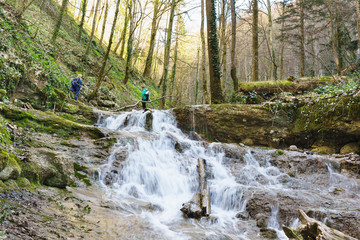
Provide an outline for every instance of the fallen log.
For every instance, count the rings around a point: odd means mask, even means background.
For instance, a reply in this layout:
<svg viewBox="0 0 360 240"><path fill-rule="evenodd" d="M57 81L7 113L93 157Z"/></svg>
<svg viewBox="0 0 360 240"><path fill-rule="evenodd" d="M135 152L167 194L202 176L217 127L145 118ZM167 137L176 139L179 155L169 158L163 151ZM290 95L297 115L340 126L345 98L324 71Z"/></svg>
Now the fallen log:
<svg viewBox="0 0 360 240"><path fill-rule="evenodd" d="M140 100L135 103L135 104L122 107L115 110L115 112L122 111L129 108L133 108L137 106L140 102L150 103L153 102L158 101L165 98L171 97L173 96L163 96L165 97L158 98L150 101L146 101Z"/></svg>
<svg viewBox="0 0 360 240"><path fill-rule="evenodd" d="M321 222L307 216L303 210L299 209L299 218L302 224L295 230L288 227L284 226L283 227L284 232L289 239L304 239L325 240L356 240L356 239L341 232L337 230L331 228L327 226Z"/></svg>
<svg viewBox="0 0 360 240"><path fill-rule="evenodd" d="M255 92L259 94L263 93L266 94L271 94L283 92L287 92L298 93L306 91L311 90L321 85L327 85L336 81L331 77L309 78L301 78L297 79L288 77L290 78L288 80L278 81L270 81L248 82L239 82L239 90L244 93Z"/></svg>

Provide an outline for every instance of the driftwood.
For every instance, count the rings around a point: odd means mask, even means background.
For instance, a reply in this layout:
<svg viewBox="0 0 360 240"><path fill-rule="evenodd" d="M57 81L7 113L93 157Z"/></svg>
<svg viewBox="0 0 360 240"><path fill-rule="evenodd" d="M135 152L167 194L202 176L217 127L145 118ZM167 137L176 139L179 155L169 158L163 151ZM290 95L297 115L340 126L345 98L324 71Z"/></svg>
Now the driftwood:
<svg viewBox="0 0 360 240"><path fill-rule="evenodd" d="M203 159L199 158L198 161L198 166L197 164L198 169L200 188L200 192L196 193L193 197L189 202L183 204L182 208L180 209L187 217L192 218L200 218L204 216L208 217L211 213L211 208L210 193L209 188L207 183L206 168L206 161Z"/></svg>
<svg viewBox="0 0 360 240"><path fill-rule="evenodd" d="M135 103L136 104L130 105L116 109L115 112L122 111L127 109L136 107L140 102L144 102L149 103L153 102L158 101L165 98L171 97L173 96L163 96L165 97L158 98L150 101L146 101L140 100Z"/></svg>
<svg viewBox="0 0 360 240"><path fill-rule="evenodd" d="M282 227L286 235L289 239L304 239L325 240L356 240L356 239L345 234L337 230L331 228L327 226L321 222L307 216L303 210L299 209L299 218L302 224L295 230L285 226Z"/></svg>
<svg viewBox="0 0 360 240"><path fill-rule="evenodd" d="M290 79L286 81L275 81L253 82L247 82L239 83L239 87L240 91L246 93L254 91L261 94L261 93L272 94L276 93L287 92L298 93L306 91L311 90L321 85L326 85L335 81L332 77L322 77L320 78L310 78Z"/></svg>
<svg viewBox="0 0 360 240"><path fill-rule="evenodd" d="M207 183L206 168L206 161L203 159L199 158L198 161L198 167L200 186L200 191L201 195L200 203L203 215L204 216L208 216L211 214L211 210L210 193L209 188Z"/></svg>

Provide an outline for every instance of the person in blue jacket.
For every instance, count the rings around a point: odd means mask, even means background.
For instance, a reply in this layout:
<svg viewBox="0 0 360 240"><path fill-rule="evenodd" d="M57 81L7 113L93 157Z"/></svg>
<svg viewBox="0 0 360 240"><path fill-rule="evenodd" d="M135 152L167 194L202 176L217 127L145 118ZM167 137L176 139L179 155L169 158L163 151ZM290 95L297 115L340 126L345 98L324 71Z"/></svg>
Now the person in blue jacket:
<svg viewBox="0 0 360 240"><path fill-rule="evenodd" d="M149 100L149 91L144 87L142 87L142 100L141 98L142 102L142 106L145 111L146 109L146 102L150 101Z"/></svg>
<svg viewBox="0 0 360 240"><path fill-rule="evenodd" d="M72 83L71 90L72 91L76 94L75 95L74 99L77 100L78 100L78 96L80 92L81 88L81 86L85 86L84 85L81 80L82 76L81 74L78 74L77 78L74 78L71 83Z"/></svg>

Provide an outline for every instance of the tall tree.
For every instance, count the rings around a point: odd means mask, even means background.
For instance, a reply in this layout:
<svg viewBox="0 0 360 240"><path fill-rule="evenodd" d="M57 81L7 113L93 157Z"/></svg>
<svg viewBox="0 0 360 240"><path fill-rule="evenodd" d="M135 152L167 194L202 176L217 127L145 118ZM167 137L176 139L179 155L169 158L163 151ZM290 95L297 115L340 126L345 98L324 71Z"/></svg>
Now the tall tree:
<svg viewBox="0 0 360 240"><path fill-rule="evenodd" d="M95 29L96 25L97 17L98 12L101 1L102 0L97 0L95 10L95 12L93 20L91 33L89 41L87 45L87 47L84 55L86 56L89 52L92 44L93 36L94 38Z"/></svg>
<svg viewBox="0 0 360 240"><path fill-rule="evenodd" d="M26 10L27 9L31 6L30 5L36 0L23 0L22 4L19 10L17 11L16 16L18 18L22 17L22 16Z"/></svg>
<svg viewBox="0 0 360 240"><path fill-rule="evenodd" d="M274 48L273 37L273 27L272 12L272 8L270 0L267 0L268 16L269 32L269 36L270 54L272 64L273 76L275 80L278 80L277 72L277 68L276 57Z"/></svg>
<svg viewBox="0 0 360 240"><path fill-rule="evenodd" d="M108 14L109 7L108 0L106 0L105 14L103 23L102 28L100 41L100 45L102 44L105 31L106 25Z"/></svg>
<svg viewBox="0 0 360 240"><path fill-rule="evenodd" d="M359 0L355 0L356 4L356 8L357 22L357 26L358 42L358 48L357 55L358 53L358 58L360 58L360 2Z"/></svg>
<svg viewBox="0 0 360 240"><path fill-rule="evenodd" d="M134 37L135 17L135 13L133 12L133 8L135 11L135 7L132 5L135 4L135 1L131 0L129 0L128 10L129 12L132 16L130 20L130 26L128 39L127 46L127 53L126 64L125 75L123 81L124 84L128 84L127 83L129 79L131 67L131 61L133 53L133 45Z"/></svg>
<svg viewBox="0 0 360 240"><path fill-rule="evenodd" d="M217 104L223 102L223 98L221 86L221 75L219 63L219 51L218 44L216 19L215 0L206 0L206 10L207 22L208 44L208 50L209 66L210 80L211 102L213 104Z"/></svg>
<svg viewBox="0 0 360 240"><path fill-rule="evenodd" d="M124 23L123 27L119 36L119 40L114 50L115 54L120 46L121 44L122 46L119 56L120 55L121 58L123 55L124 49L124 45L123 43L125 42L126 34L127 29L130 16L129 17L128 8L128 0L126 4L126 9L125 14Z"/></svg>
<svg viewBox="0 0 360 240"><path fill-rule="evenodd" d="M201 64L202 68L202 83L203 99L203 103L208 105L209 101L207 88L207 84L206 65L206 52L205 33L205 25L204 21L205 17L204 18L205 12L205 0L201 0L201 27L200 31L201 41L201 50L202 60Z"/></svg>
<svg viewBox="0 0 360 240"><path fill-rule="evenodd" d="M151 73L153 56L154 54L155 43L156 39L156 35L158 30L159 23L159 19L160 13L159 15L161 5L159 0L154 0L154 7L153 14L151 31L150 38L149 50L147 56L143 73L144 78L145 77L150 77Z"/></svg>
<svg viewBox="0 0 360 240"><path fill-rule="evenodd" d="M129 5L131 1L132 0L127 0L126 5L127 11L127 15L124 24L124 26L121 38L121 47L120 54L119 54L121 58L123 58L125 47L125 42L126 36L128 25L131 20L132 16L131 12L129 12Z"/></svg>
<svg viewBox="0 0 360 240"><path fill-rule="evenodd" d="M60 29L63 17L66 11L69 0L63 0L62 3L60 11L59 16L56 23L52 37L52 42L55 43L57 37Z"/></svg>
<svg viewBox="0 0 360 240"><path fill-rule="evenodd" d="M169 68L170 50L172 36L172 32L174 19L174 15L176 4L176 0L172 0L171 5L169 20L167 32L167 36L165 48L164 57L164 64L163 73L159 86L162 86L161 91L162 98L160 102L160 108L164 108L165 106L165 99L167 87L167 77Z"/></svg>
<svg viewBox="0 0 360 240"><path fill-rule="evenodd" d="M77 39L77 41L80 41L81 39L81 35L82 33L85 20L86 12L87 4L87 0L82 0L81 11L82 12L81 19L79 26L79 31Z"/></svg>
<svg viewBox="0 0 360 240"><path fill-rule="evenodd" d="M95 87L92 93L90 94L89 99L90 100L94 99L97 95L99 89L104 79L104 74L106 65L111 49L114 34L117 20L119 13L119 8L121 0L117 0L115 14L114 18L110 35L109 39L109 43L107 47L107 50L103 58L102 64L97 80Z"/></svg>
<svg viewBox="0 0 360 240"><path fill-rule="evenodd" d="M176 38L174 52L174 61L172 69L171 78L170 76L171 82L170 95L170 102L172 102L172 96L174 91L175 83L176 72L178 56L179 37L182 32L183 26L183 21L181 15L178 15L176 30Z"/></svg>
<svg viewBox="0 0 360 240"><path fill-rule="evenodd" d="M236 11L235 6L236 0L230 0L231 10L231 30L232 28L231 35L231 77L233 81L233 85L235 93L237 90L238 92L238 81L236 67L236 23L237 25L236 16Z"/></svg>
<svg viewBox="0 0 360 240"><path fill-rule="evenodd" d="M259 45L258 32L259 34L258 25L258 0L252 0L252 5L253 9L252 14L252 60L252 81L258 81L259 79L259 62L258 64L259 58Z"/></svg>
<svg viewBox="0 0 360 240"><path fill-rule="evenodd" d="M222 0L221 5L221 13L220 22L221 20L220 29L220 46L221 50L220 53L221 64L220 64L222 68L222 89L225 89L226 75L227 70L226 68L227 48L226 31L227 25L227 13L228 13L227 9L228 9L226 0Z"/></svg>
<svg viewBox="0 0 360 240"><path fill-rule="evenodd" d="M300 60L301 66L300 77L304 77L305 75L305 23L304 4L304 0L298 0L298 3L300 11Z"/></svg>

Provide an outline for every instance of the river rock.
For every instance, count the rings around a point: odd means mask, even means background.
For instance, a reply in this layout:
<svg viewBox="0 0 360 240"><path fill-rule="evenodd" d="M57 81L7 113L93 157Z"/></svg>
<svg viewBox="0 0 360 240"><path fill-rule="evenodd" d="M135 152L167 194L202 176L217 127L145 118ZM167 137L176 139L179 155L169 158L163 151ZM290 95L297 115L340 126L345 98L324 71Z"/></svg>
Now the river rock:
<svg viewBox="0 0 360 240"><path fill-rule="evenodd" d="M47 149L38 149L37 152L28 156L30 163L24 165L25 173L25 177L39 182L49 186L63 188L70 185L74 182L74 163L72 158L61 152L58 152Z"/></svg>
<svg viewBox="0 0 360 240"><path fill-rule="evenodd" d="M18 163L17 162L17 157L13 154L8 153L5 149L1 149L0 152L0 180L7 181L5 180L12 179L17 179L19 176L21 172L21 169Z"/></svg>
<svg viewBox="0 0 360 240"><path fill-rule="evenodd" d="M193 218L198 219L202 217L202 210L200 207L200 193L196 193L192 199L188 202L183 204L182 208L180 210L189 218Z"/></svg>
<svg viewBox="0 0 360 240"><path fill-rule="evenodd" d="M342 154L351 153L359 153L360 151L360 147L358 143L356 142L352 142L354 143L349 143L344 146L340 149L340 153Z"/></svg>

